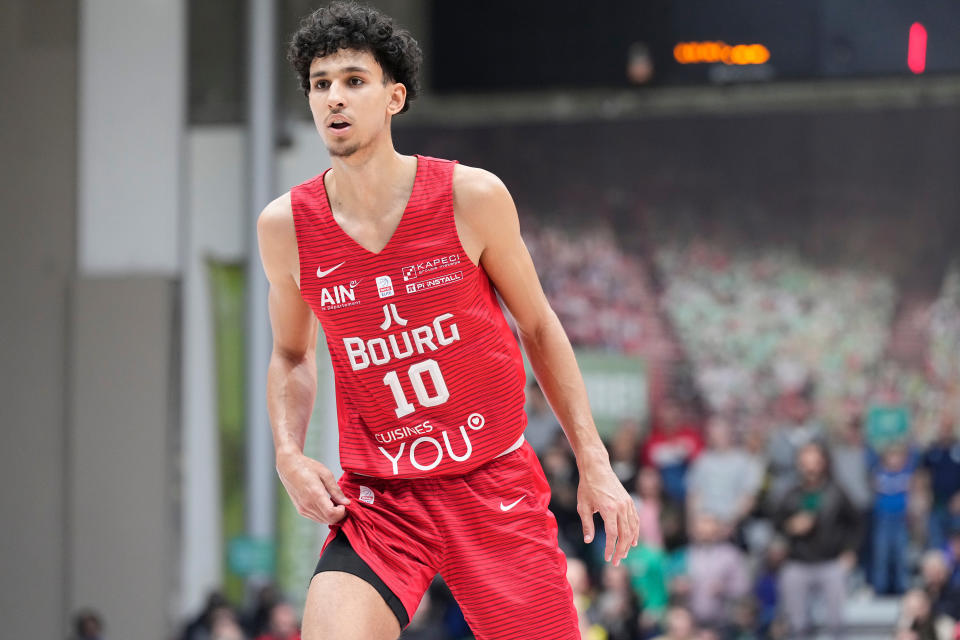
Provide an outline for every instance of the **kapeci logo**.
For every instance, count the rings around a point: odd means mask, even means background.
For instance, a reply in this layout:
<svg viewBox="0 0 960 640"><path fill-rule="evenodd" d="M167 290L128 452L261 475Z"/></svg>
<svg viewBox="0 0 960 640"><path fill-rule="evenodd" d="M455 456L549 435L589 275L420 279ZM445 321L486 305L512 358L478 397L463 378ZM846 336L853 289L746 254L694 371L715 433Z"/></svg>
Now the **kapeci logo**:
<svg viewBox="0 0 960 640"><path fill-rule="evenodd" d="M435 272L446 267L456 266L460 264L460 257L457 253L448 255L435 257L431 259L418 262L416 264L403 267L401 270L404 281L414 280L421 276Z"/></svg>

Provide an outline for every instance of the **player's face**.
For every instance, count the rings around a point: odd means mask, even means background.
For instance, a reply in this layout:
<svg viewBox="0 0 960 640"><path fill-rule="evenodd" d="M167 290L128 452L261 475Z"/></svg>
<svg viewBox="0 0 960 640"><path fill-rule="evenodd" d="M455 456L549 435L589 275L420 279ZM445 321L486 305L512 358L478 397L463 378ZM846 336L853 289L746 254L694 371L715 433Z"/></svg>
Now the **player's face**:
<svg viewBox="0 0 960 640"><path fill-rule="evenodd" d="M389 118L403 107L406 91L403 84L385 81L381 67L370 52L342 49L332 54L312 61L310 68L310 88L308 100L315 124L331 156L346 157L369 145L389 130Z"/></svg>

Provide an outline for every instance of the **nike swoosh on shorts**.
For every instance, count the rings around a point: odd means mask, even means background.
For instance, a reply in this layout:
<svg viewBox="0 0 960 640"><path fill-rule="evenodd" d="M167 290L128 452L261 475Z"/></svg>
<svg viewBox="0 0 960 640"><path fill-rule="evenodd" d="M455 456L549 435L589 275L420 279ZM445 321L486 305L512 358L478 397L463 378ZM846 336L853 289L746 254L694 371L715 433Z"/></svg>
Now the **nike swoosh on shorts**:
<svg viewBox="0 0 960 640"><path fill-rule="evenodd" d="M500 507L501 511L505 512L510 510L516 506L519 502L523 500L525 496L522 496L509 505L504 505L501 500Z"/></svg>

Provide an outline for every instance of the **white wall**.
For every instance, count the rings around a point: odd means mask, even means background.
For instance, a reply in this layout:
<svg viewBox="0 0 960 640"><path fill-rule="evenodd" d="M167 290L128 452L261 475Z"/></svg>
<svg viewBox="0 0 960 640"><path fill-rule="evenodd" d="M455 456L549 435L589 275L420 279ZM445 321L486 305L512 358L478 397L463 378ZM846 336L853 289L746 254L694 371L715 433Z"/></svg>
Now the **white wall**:
<svg viewBox="0 0 960 640"><path fill-rule="evenodd" d="M186 259L183 278L182 441L182 548L179 560L182 578L177 615L188 615L201 607L207 593L221 584L223 551L221 543L218 425L212 308L206 262L208 258L240 263L244 255L245 170L244 157L246 139L241 126L225 125L192 128L187 137L187 193L188 211L185 228Z"/></svg>
<svg viewBox="0 0 960 640"><path fill-rule="evenodd" d="M79 85L79 212L78 259L80 273L90 275L146 273L173 275L180 271L180 222L182 207L183 136L186 110L186 17L184 0L81 0L79 31L80 80ZM52 81L63 74L53 74Z"/></svg>

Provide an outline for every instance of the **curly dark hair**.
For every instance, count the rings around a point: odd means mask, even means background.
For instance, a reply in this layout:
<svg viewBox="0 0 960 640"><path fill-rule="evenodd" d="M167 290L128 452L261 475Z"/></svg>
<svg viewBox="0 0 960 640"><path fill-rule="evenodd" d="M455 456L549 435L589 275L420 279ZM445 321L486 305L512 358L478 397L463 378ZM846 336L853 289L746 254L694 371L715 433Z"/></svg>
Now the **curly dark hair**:
<svg viewBox="0 0 960 640"><path fill-rule="evenodd" d="M347 49L370 52L382 68L385 80L402 83L407 88L406 101L400 113L407 111L411 102L418 96L420 90L418 73L422 58L422 52L417 42L407 30L395 27L391 18L377 10L351 1L337 1L315 11L302 19L288 46L287 58L296 69L304 96L310 92L309 68L315 58L332 54L341 49Z"/></svg>

